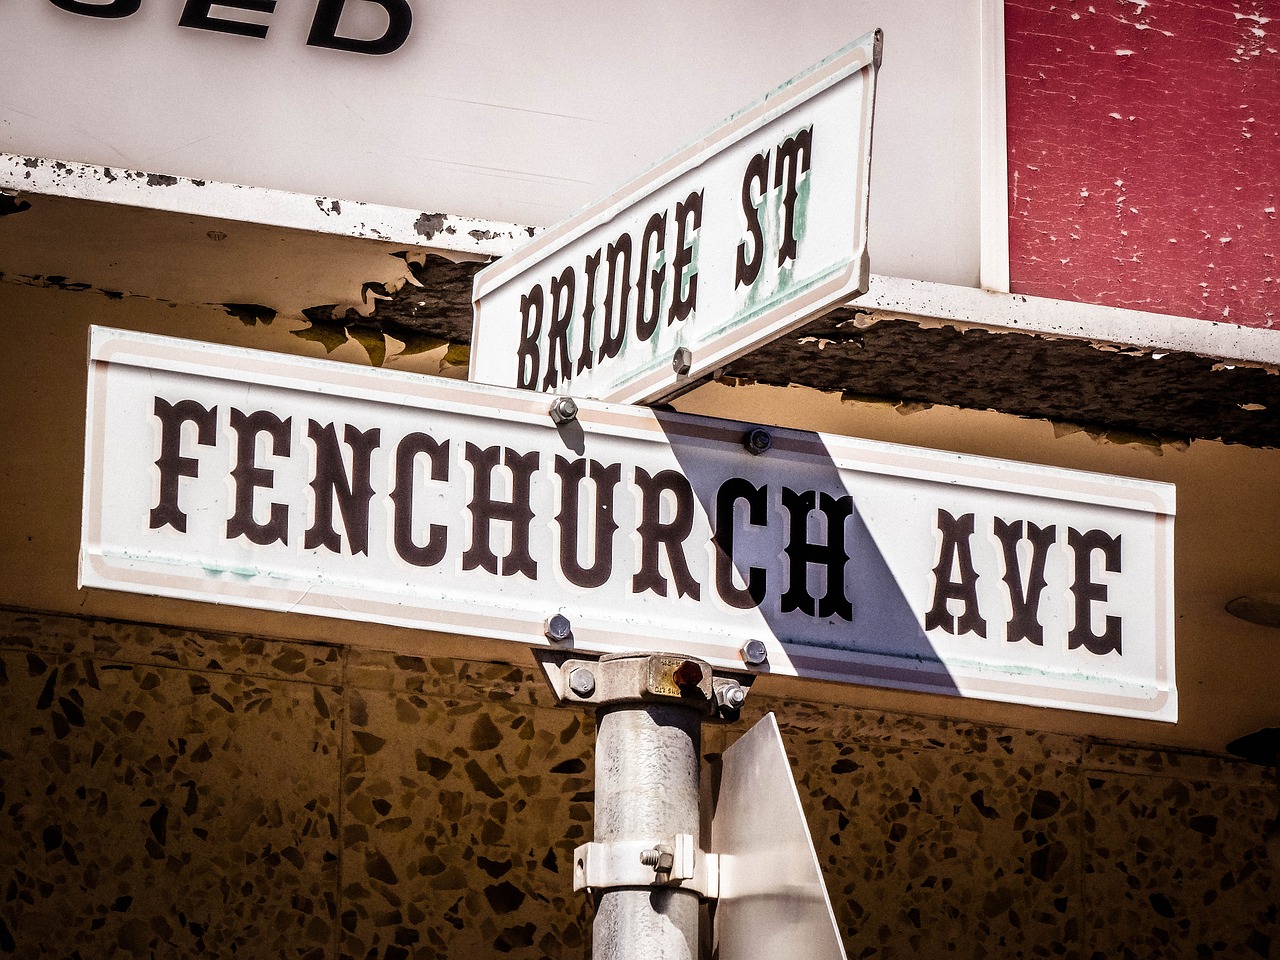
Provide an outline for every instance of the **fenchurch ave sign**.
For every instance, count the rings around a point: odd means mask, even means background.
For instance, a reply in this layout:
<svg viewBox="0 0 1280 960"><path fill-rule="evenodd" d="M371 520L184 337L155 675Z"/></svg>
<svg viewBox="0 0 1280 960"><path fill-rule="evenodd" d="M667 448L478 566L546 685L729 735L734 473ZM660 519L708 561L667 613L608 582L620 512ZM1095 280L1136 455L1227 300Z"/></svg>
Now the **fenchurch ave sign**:
<svg viewBox="0 0 1280 960"><path fill-rule="evenodd" d="M703 138L476 274L470 380L621 403L656 400L867 289L869 274L866 241L873 110L882 36L875 30L737 114Z"/></svg>
<svg viewBox="0 0 1280 960"><path fill-rule="evenodd" d="M551 616L568 618L573 649L603 653L655 648L741 668L744 645L761 640L770 672L1166 720L1176 720L1172 607L1174 492L1170 485L586 401L575 419L554 423L544 394L96 328L91 343L81 585L387 623L544 645Z"/></svg>

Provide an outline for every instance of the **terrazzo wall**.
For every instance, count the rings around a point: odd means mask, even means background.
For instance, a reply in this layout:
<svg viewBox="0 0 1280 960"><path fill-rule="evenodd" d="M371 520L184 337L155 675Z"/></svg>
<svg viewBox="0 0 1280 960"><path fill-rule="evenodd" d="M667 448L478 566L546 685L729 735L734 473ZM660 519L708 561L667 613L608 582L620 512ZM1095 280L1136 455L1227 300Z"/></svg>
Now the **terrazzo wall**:
<svg viewBox="0 0 1280 960"><path fill-rule="evenodd" d="M593 722L588 715L555 706L541 679L523 667L410 657L359 650L0 610L0 955L48 957L577 958L590 955L590 905L571 890L571 852L591 833ZM1266 957L1277 934L1277 885L1261 839L1278 801L1271 771L1219 758L1143 751L1062 736L779 700L752 693L743 724L705 729L704 749L717 754L766 710L778 715L849 957Z"/></svg>

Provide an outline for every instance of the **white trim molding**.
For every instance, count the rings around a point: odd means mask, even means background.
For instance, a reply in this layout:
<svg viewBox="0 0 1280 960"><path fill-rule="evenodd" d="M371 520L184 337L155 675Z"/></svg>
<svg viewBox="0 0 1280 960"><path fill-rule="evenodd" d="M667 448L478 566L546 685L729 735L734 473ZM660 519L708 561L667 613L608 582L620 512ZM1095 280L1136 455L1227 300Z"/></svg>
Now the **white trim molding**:
<svg viewBox="0 0 1280 960"><path fill-rule="evenodd" d="M1185 352L1220 359L1280 368L1280 331L1221 322L1015 294L872 274L868 292L847 305L857 308L899 313L910 317L976 325L1050 337L1065 337L1137 348L1149 352Z"/></svg>
<svg viewBox="0 0 1280 960"><path fill-rule="evenodd" d="M980 79L981 101L979 279L983 289L1006 294L1010 288L1008 174L1004 0L982 0L980 19Z"/></svg>
<svg viewBox="0 0 1280 960"><path fill-rule="evenodd" d="M454 260L502 256L541 231L534 228L506 223L251 186L122 169L70 161L0 154L0 192L16 195L61 197L257 224L316 233L384 241L405 246L448 251Z"/></svg>

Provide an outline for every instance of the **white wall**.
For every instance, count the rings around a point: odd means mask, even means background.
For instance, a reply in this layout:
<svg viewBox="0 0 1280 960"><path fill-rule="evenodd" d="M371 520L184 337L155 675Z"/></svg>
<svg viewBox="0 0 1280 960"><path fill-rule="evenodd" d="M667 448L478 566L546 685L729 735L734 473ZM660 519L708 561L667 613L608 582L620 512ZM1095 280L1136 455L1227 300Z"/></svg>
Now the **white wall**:
<svg viewBox="0 0 1280 960"><path fill-rule="evenodd" d="M694 4L665 0L639 5L552 1L540 3L409 0L415 20L406 43L390 54L375 56L306 45L315 0L280 0L272 16L216 5L212 15L269 25L264 39L179 26L182 2L145 0L132 16L109 19L68 12L48 0L23 0L0 11L0 152L66 159L526 224L550 225L873 27L886 34L875 135L871 223L872 270L880 274L975 286L979 259L979 0L819 0L788 6L749 0ZM387 19L371 0L347 0L354 17L341 26L352 35L377 36Z"/></svg>

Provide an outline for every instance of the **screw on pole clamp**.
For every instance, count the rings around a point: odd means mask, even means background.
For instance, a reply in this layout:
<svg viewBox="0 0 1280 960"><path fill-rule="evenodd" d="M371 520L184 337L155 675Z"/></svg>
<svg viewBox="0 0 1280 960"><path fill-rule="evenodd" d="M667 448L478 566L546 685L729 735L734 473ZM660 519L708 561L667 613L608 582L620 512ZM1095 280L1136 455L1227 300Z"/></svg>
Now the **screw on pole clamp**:
<svg viewBox="0 0 1280 960"><path fill-rule="evenodd" d="M696 849L692 834L678 834L666 843L638 841L589 842L576 847L574 855L574 891L630 887L667 886L690 890L707 899L717 899L719 891L719 856Z"/></svg>

